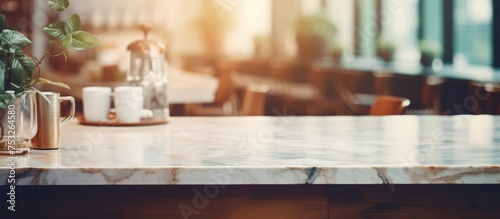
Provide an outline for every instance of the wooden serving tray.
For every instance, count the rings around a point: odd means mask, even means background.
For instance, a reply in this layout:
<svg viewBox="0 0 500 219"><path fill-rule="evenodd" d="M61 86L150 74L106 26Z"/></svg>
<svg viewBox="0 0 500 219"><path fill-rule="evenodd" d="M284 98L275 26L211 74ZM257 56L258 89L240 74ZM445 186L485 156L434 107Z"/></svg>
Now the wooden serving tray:
<svg viewBox="0 0 500 219"><path fill-rule="evenodd" d="M155 125L166 124L168 120L158 120L144 119L137 123L127 123L119 122L116 120L111 120L104 122L100 122L88 121L87 122L83 116L77 116L77 118L79 122L79 124L83 125L94 126L144 126Z"/></svg>

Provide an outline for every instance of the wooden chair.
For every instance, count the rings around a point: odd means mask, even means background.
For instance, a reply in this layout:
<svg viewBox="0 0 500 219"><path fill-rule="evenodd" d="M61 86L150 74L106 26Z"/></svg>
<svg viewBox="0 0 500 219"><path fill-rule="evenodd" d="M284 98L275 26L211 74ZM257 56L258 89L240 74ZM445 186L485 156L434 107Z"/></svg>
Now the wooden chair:
<svg viewBox="0 0 500 219"><path fill-rule="evenodd" d="M296 61L286 60L273 60L270 64L270 68L271 76L277 79L294 83L308 83L308 75L311 64L311 62L307 61L302 61L294 60Z"/></svg>
<svg viewBox="0 0 500 219"><path fill-rule="evenodd" d="M437 114L435 115L441 114L441 109L440 88L443 83L444 83L444 79L438 77L432 76L428 76L430 77L427 77L423 85L421 97L421 103L424 108L426 112L426 114Z"/></svg>
<svg viewBox="0 0 500 219"><path fill-rule="evenodd" d="M472 81L474 82L470 82L471 95L477 98L479 105L473 108L475 114L485 114L500 115L500 85L496 84L479 82Z"/></svg>
<svg viewBox="0 0 500 219"><path fill-rule="evenodd" d="M373 73L374 82L373 80L374 94L355 93L363 78L368 73L354 70L348 70L332 67L321 69L321 67L313 66L310 80L314 86L319 88L320 93L325 94L326 92L325 81L331 81L330 85L333 85L333 87L339 96L339 98L323 98L320 100L319 109L334 109L337 114L347 114L364 115L368 114L377 97L383 95L390 95L392 92L392 86L391 86L393 75L385 71L381 71Z"/></svg>
<svg viewBox="0 0 500 219"><path fill-rule="evenodd" d="M348 70L344 69L339 72L334 84L340 92L341 96L349 107L350 111L350 114L359 115L364 115L368 114L372 107L375 101L379 96L388 95L392 94L392 85L393 74L386 71L378 71L372 73L373 77L373 91L370 93L357 93L357 89L361 86L362 78L368 73L355 70Z"/></svg>
<svg viewBox="0 0 500 219"><path fill-rule="evenodd" d="M245 89L241 106L241 115L244 116L257 116L264 115L264 113L266 98L267 93L269 90L268 86L264 85L250 85L245 88Z"/></svg>
<svg viewBox="0 0 500 219"><path fill-rule="evenodd" d="M405 98L390 96L380 96L378 97L377 97L373 105L370 110L370 115L374 116L393 115L400 115L404 114L405 109L410 105L410 100L409 100Z"/></svg>
<svg viewBox="0 0 500 219"><path fill-rule="evenodd" d="M309 66L304 63L285 60L273 60L270 64L272 77L282 82L286 86L282 86L283 92L276 96L276 100L282 107L286 109L287 114L292 115L307 115L316 114L316 110L311 108L312 104L315 103L318 97L318 91L303 79L308 77L309 70Z"/></svg>
<svg viewBox="0 0 500 219"><path fill-rule="evenodd" d="M272 60L269 65L270 65L270 69L271 77L283 81L287 81L288 79L288 75L292 67L290 63L285 61L279 60Z"/></svg>
<svg viewBox="0 0 500 219"><path fill-rule="evenodd" d="M500 115L500 86L495 84L493 84L489 83L485 85L485 90L491 95L488 99L486 103L486 112L489 114L496 115Z"/></svg>
<svg viewBox="0 0 500 219"><path fill-rule="evenodd" d="M215 95L215 99L214 103L206 104L187 104L185 110L185 114L189 116L229 116L236 115L238 102L238 99L233 87L231 80L231 76L232 72L219 72L219 85Z"/></svg>
<svg viewBox="0 0 500 219"><path fill-rule="evenodd" d="M392 83L393 77L394 77L392 73L385 71L377 71L372 73L374 79L373 84L373 88L374 94L379 95L392 95Z"/></svg>
<svg viewBox="0 0 500 219"><path fill-rule="evenodd" d="M340 95L331 92L337 88L332 88L330 79L331 77L331 68L327 67L323 67L320 65L312 65L309 71L303 74L308 74L308 83L288 83L286 95L284 97L284 104L288 112L292 115L333 115L346 114L347 108L348 108Z"/></svg>

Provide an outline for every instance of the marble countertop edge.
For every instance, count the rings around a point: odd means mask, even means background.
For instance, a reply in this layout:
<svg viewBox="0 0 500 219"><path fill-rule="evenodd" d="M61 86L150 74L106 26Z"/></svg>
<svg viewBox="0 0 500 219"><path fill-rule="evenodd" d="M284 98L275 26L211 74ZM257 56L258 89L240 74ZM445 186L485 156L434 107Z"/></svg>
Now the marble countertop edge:
<svg viewBox="0 0 500 219"><path fill-rule="evenodd" d="M372 167L368 166L348 168L344 167L327 167L323 166L313 167L302 166L252 167L188 167L171 167L133 168L135 167L118 168L114 167L110 168L87 168L83 167L79 168L24 168L16 169L16 185L271 185L289 185L312 184L318 185L345 184L359 185L368 184L500 184L500 167L496 166L428 166L400 167ZM0 184L7 183L8 171L0 171Z"/></svg>

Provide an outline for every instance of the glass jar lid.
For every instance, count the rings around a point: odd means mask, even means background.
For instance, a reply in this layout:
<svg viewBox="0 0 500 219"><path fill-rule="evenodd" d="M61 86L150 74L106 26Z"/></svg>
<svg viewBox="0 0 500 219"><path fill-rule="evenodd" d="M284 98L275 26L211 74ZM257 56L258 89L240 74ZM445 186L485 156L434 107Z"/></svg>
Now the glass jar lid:
<svg viewBox="0 0 500 219"><path fill-rule="evenodd" d="M144 35L144 39L136 41L128 45L127 50L129 50L133 53L144 54L160 54L164 53L166 49L166 45L160 41L150 40L147 39L149 33L152 28L152 24L148 23L147 23L139 25L139 29L143 31Z"/></svg>

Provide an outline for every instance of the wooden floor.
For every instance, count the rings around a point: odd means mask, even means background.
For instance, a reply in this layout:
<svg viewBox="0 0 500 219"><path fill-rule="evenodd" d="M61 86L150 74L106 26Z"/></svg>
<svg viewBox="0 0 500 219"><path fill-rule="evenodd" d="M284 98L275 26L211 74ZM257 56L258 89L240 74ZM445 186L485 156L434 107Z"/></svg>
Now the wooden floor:
<svg viewBox="0 0 500 219"><path fill-rule="evenodd" d="M256 185L226 186L214 185L212 186L25 186L16 188L16 212L7 211L6 194L1 202L0 218L145 218L178 219L191 218L244 219L256 218L271 219L312 219L335 218L500 218L500 186L496 185L332 185ZM8 193L8 187L0 187L3 194Z"/></svg>

